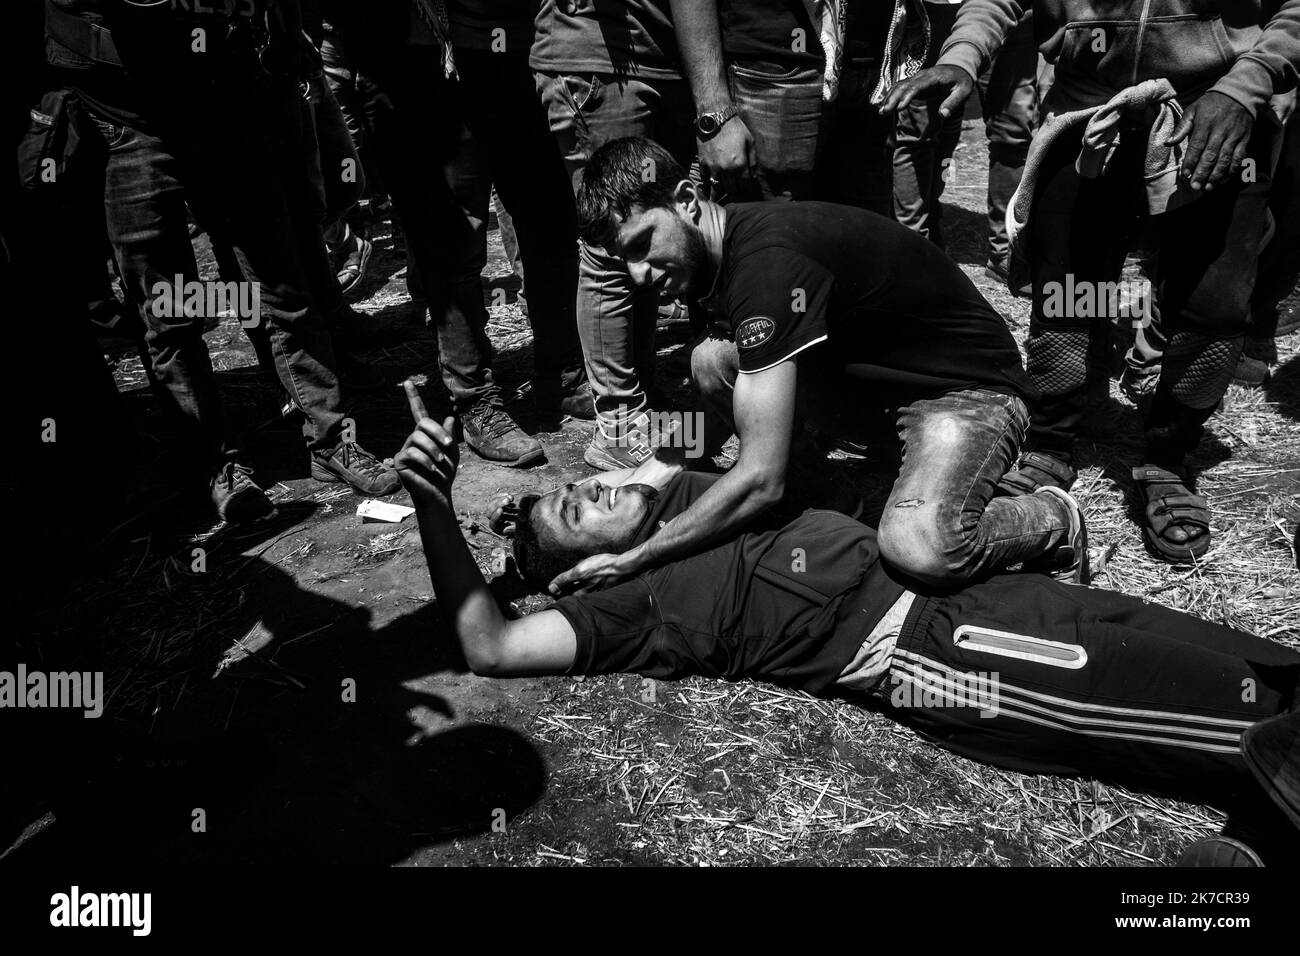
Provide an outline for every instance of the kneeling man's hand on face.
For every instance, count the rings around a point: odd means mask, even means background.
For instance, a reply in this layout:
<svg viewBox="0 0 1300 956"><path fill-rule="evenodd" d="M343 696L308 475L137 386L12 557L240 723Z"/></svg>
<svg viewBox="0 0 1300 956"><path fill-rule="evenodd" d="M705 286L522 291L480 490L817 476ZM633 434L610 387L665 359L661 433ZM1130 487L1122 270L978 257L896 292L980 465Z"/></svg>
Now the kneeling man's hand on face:
<svg viewBox="0 0 1300 956"><path fill-rule="evenodd" d="M417 509L432 505L452 509L451 492L457 468L459 451L454 435L455 419L449 416L441 425L428 416L415 384L408 379L404 384L416 427L394 459L394 464L401 482L410 495Z"/></svg>
<svg viewBox="0 0 1300 956"><path fill-rule="evenodd" d="M569 593L577 593L597 590L613 586L634 576L636 572L627 566L624 555L604 553L585 558L568 571L562 573L553 579L549 586L550 593L556 597Z"/></svg>

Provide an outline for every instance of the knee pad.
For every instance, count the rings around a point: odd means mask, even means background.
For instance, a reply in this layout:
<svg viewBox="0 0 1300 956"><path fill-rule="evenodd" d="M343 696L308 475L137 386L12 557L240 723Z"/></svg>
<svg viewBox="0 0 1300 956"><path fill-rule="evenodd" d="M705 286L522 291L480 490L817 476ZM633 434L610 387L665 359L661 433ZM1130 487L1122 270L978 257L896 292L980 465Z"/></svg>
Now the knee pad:
<svg viewBox="0 0 1300 956"><path fill-rule="evenodd" d="M1063 395L1082 387L1087 383L1088 353L1091 333L1087 330L1054 330L1048 329L1031 334L1027 342L1027 371L1032 384L1045 396Z"/></svg>
<svg viewBox="0 0 1300 956"><path fill-rule="evenodd" d="M1243 347L1243 337L1215 338L1203 333L1179 330L1173 333L1164 354L1161 386L1178 402L1190 408L1202 409L1214 406L1222 398L1230 383Z"/></svg>

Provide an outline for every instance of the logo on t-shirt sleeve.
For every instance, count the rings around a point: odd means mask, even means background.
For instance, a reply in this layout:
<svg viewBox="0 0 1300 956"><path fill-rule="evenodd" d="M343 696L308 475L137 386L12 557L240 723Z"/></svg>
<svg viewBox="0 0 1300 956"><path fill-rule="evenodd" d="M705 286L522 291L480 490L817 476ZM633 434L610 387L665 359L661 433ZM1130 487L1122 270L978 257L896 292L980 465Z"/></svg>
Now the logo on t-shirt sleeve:
<svg viewBox="0 0 1300 956"><path fill-rule="evenodd" d="M758 347L770 339L776 331L776 325L774 321L765 317L755 317L744 320L735 328L735 339L739 349L750 349Z"/></svg>

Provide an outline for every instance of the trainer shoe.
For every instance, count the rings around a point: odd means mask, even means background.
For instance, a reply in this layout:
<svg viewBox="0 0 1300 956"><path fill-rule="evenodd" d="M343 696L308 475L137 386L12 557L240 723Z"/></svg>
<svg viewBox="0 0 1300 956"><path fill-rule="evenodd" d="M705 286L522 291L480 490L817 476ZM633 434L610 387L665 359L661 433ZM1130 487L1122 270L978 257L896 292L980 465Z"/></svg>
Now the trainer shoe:
<svg viewBox="0 0 1300 956"><path fill-rule="evenodd" d="M1241 738L1241 750L1248 767L1267 793L1284 812L1296 827L1300 827L1300 710L1293 711L1257 722L1246 729Z"/></svg>
<svg viewBox="0 0 1300 956"><path fill-rule="evenodd" d="M649 416L644 412L620 426L610 428L598 420L591 440L584 452L584 461L592 467L606 471L637 467L653 456L658 441L651 431Z"/></svg>
<svg viewBox="0 0 1300 956"><path fill-rule="evenodd" d="M1195 841L1183 851L1175 865L1179 867L1263 867L1264 863L1260 857L1251 847L1237 839L1221 835L1217 835Z"/></svg>
<svg viewBox="0 0 1300 956"><path fill-rule="evenodd" d="M330 453L313 452L311 467L312 477L321 482L333 483L344 482L351 486L356 493L371 497L391 494L399 489L400 481L395 471L354 442L340 442Z"/></svg>
<svg viewBox="0 0 1300 956"><path fill-rule="evenodd" d="M545 456L544 449L538 440L524 432L507 412L499 406L491 403L483 403L470 409L460 417L464 438L467 444L482 458L509 467L519 467L539 461Z"/></svg>
<svg viewBox="0 0 1300 956"><path fill-rule="evenodd" d="M1060 487L1044 485L1032 493L1055 497L1065 505L1069 518L1067 541L1053 553L1032 561L1024 562L1023 570L1045 573L1063 583L1086 585L1090 583L1090 571L1086 524L1081 507L1069 493Z"/></svg>
<svg viewBox="0 0 1300 956"><path fill-rule="evenodd" d="M229 461L223 464L210 483L211 500L218 516L230 525L257 520L268 516L275 511L275 507L263 490L251 478L251 469L234 461Z"/></svg>

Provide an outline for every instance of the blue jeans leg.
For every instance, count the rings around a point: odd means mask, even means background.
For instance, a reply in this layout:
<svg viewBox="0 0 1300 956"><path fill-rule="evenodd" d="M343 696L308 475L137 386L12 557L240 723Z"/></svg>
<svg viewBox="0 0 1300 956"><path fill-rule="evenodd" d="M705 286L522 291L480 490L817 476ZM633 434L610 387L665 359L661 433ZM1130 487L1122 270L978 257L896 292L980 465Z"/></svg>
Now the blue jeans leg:
<svg viewBox="0 0 1300 956"><path fill-rule="evenodd" d="M1022 399L983 390L967 390L912 402L899 410L898 429L903 445L903 463L878 525L881 555L897 569L931 586L954 586L1047 554L1064 543L1068 531L1068 515L1060 500L1042 495L994 498L997 482L1016 460L1029 417Z"/></svg>

